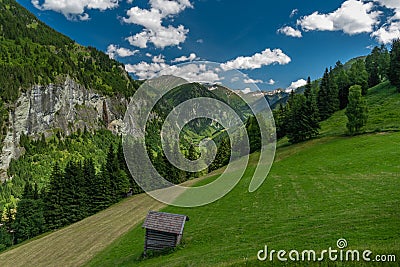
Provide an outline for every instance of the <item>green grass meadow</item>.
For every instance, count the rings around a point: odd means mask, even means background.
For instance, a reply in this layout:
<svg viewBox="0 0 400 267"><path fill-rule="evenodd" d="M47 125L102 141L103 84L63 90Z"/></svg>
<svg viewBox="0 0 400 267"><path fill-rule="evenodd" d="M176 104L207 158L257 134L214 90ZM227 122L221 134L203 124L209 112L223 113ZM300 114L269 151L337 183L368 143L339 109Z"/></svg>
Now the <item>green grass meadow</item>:
<svg viewBox="0 0 400 267"><path fill-rule="evenodd" d="M335 248L337 239L345 238L349 245L348 249L370 250L376 253L396 254L400 260L400 203L399 199L400 187L400 152L396 150L400 145L400 133L387 133L383 134L372 134L353 137L325 138L316 144L312 142L305 146L300 144L300 148L293 154L286 156L278 150L277 159L265 183L254 194L247 191L254 165L250 166L238 186L225 197L212 204L197 208L185 208L167 207L163 211L188 215L191 219L186 224L183 244L173 253L144 260L140 258L143 251L144 231L139 225L116 241L92 260L87 266L177 266L244 265L267 264L258 261L256 256L258 251L266 245L272 249L297 250L312 249L319 251L330 247ZM252 156L252 163L256 162L257 154Z"/></svg>

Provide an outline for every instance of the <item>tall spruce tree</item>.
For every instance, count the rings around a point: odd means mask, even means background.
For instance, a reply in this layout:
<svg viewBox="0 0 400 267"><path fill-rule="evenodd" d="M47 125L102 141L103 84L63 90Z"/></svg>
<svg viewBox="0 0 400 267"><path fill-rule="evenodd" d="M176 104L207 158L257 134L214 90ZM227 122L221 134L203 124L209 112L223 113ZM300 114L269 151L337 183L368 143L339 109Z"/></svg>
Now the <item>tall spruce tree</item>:
<svg viewBox="0 0 400 267"><path fill-rule="evenodd" d="M305 110L304 110L306 118L305 127L306 127L305 132L306 137L309 138L313 137L317 135L318 135L320 127L319 122L319 118L318 107L316 102L316 98L314 93L312 90L311 78L309 77L308 77L306 86L305 87L304 95L306 99L305 104Z"/></svg>
<svg viewBox="0 0 400 267"><path fill-rule="evenodd" d="M307 120L305 112L306 108L306 97L303 95L295 95L290 103L290 107L288 116L287 127L287 136L290 143L297 143L303 141L307 139L307 133L306 133L308 129Z"/></svg>
<svg viewBox="0 0 400 267"><path fill-rule="evenodd" d="M16 242L19 243L26 240L36 236L44 232L45 230L45 221L43 213L43 204L42 200L37 197L34 189L28 182L24 189L24 195L23 193L22 198L18 203L17 212L13 226L15 233Z"/></svg>
<svg viewBox="0 0 400 267"><path fill-rule="evenodd" d="M331 102L330 95L330 79L328 70L326 67L326 69L320 83L320 85L317 96L317 105L318 107L320 120L322 121L328 118L332 114L330 106L330 100Z"/></svg>
<svg viewBox="0 0 400 267"><path fill-rule="evenodd" d="M250 116L247 120L246 124L246 128L248 133L250 149L250 153L252 153L256 151L261 150L261 134L259 125L256 117L254 116Z"/></svg>
<svg viewBox="0 0 400 267"><path fill-rule="evenodd" d="M374 47L371 53L366 57L365 64L366 69L368 73L368 85L369 87L373 87L380 83L381 81L379 73L380 54L380 50L377 46L375 47Z"/></svg>
<svg viewBox="0 0 400 267"><path fill-rule="evenodd" d="M95 188L95 184L97 183L96 174L94 163L92 159L88 158L84 160L83 169L84 188L83 189L84 196L84 200L86 204L84 209L82 210L83 212L86 216L94 214L96 209L93 199L96 193Z"/></svg>
<svg viewBox="0 0 400 267"><path fill-rule="evenodd" d="M85 182L83 174L82 164L79 162L71 161L67 163L64 173L64 177L63 182L65 184L65 188L62 195L63 200L64 212L65 219L67 220L67 225L78 221L84 218L86 214L87 208L85 200Z"/></svg>
<svg viewBox="0 0 400 267"><path fill-rule="evenodd" d="M64 217L64 203L62 197L64 190L65 190L63 182L63 177L64 175L58 163L56 162L51 175L48 190L45 194L44 203L45 203L44 216L46 224L47 229L52 230L59 228L67 224Z"/></svg>
<svg viewBox="0 0 400 267"><path fill-rule="evenodd" d="M365 99L363 99L362 94L362 89L360 85L355 85L350 87L349 98L349 103L345 112L348 119L347 128L350 134L358 133L362 127L366 125L368 115L367 114L367 107Z"/></svg>
<svg viewBox="0 0 400 267"><path fill-rule="evenodd" d="M348 76L344 68L341 68L337 73L335 77L335 81L338 88L338 89L339 109L341 110L345 108L347 106L348 102L348 98L350 83Z"/></svg>
<svg viewBox="0 0 400 267"><path fill-rule="evenodd" d="M273 111L274 118L275 122L276 129L277 139L280 139L286 135L286 130L287 120L286 116L287 114L287 110L286 106L282 105L282 103L280 103L279 108L274 110Z"/></svg>

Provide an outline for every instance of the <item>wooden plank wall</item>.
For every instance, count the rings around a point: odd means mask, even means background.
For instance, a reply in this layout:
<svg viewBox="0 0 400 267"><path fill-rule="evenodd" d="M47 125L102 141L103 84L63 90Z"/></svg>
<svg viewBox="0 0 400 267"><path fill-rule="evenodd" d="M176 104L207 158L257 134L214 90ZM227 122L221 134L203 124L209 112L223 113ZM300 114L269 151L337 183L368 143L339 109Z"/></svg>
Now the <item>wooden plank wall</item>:
<svg viewBox="0 0 400 267"><path fill-rule="evenodd" d="M176 247L178 239L176 234L169 233L146 229L145 242L145 251L148 250L162 250L166 248L171 248Z"/></svg>

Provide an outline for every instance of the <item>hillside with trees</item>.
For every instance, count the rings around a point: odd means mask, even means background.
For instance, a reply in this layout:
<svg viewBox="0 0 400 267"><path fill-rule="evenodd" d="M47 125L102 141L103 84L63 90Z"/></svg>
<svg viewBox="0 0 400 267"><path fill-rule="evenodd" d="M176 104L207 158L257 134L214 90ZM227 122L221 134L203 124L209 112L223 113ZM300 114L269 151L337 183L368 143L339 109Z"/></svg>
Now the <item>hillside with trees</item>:
<svg viewBox="0 0 400 267"><path fill-rule="evenodd" d="M328 119L336 112L340 110L345 110L349 119L348 128L350 134L359 133L361 129L365 124L368 116L364 98L368 93L368 89L386 81L390 81L390 83L398 88L400 87L398 80L400 67L399 61L400 46L400 40L395 40L392 45L390 53L384 46L374 48L368 56L355 59L343 65L339 60L334 67L326 68L320 81L311 82L309 77L303 94L297 94L293 91L290 95L286 105L280 105L274 112L278 139L287 136L289 143L297 143L318 136L321 122Z"/></svg>

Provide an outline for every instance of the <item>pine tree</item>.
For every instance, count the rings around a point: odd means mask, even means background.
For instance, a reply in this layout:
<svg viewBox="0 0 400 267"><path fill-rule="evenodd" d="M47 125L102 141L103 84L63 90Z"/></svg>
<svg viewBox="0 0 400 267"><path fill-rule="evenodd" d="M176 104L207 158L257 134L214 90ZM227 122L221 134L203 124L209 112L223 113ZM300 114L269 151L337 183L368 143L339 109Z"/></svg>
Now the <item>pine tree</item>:
<svg viewBox="0 0 400 267"><path fill-rule="evenodd" d="M287 110L286 106L283 106L281 102L277 110L273 110L274 117L276 129L277 139L280 139L286 135L286 128L287 120L286 118Z"/></svg>
<svg viewBox="0 0 400 267"><path fill-rule="evenodd" d="M380 53L380 49L378 47L374 47L370 55L368 55L365 61L365 66L368 73L368 85L369 87L373 87L381 82L379 74Z"/></svg>
<svg viewBox="0 0 400 267"><path fill-rule="evenodd" d="M93 160L90 157L89 159L85 159L83 167L84 188L83 189L85 200L84 200L87 204L86 210L83 212L88 215L94 214L96 209L94 201L92 201L96 193L94 188L95 188L97 182L95 168Z"/></svg>
<svg viewBox="0 0 400 267"><path fill-rule="evenodd" d="M328 69L326 67L326 69L321 81L319 90L317 96L317 103L319 112L320 120L322 121L326 119L331 115L330 100L329 88L330 80Z"/></svg>
<svg viewBox="0 0 400 267"><path fill-rule="evenodd" d="M246 128L248 133L250 149L250 153L252 153L256 151L261 150L261 134L259 125L256 117L254 116L250 116L247 121L246 124Z"/></svg>
<svg viewBox="0 0 400 267"><path fill-rule="evenodd" d="M338 89L339 109L341 110L345 108L347 106L348 102L348 98L350 83L348 76L345 70L343 69L341 69L337 74L335 77L335 79Z"/></svg>
<svg viewBox="0 0 400 267"><path fill-rule="evenodd" d="M67 163L64 173L64 177L63 182L65 185L65 189L61 195L63 203L64 211L64 216L67 221L67 225L79 221L85 217L85 211L87 210L84 191L85 183L82 170L82 166L80 162L71 161Z"/></svg>
<svg viewBox="0 0 400 267"><path fill-rule="evenodd" d="M329 72L329 84L328 88L329 102L329 107L330 115L339 110L340 102L339 104L338 91L338 87L336 83L334 72L331 68Z"/></svg>
<svg viewBox="0 0 400 267"><path fill-rule="evenodd" d="M100 173L96 175L96 183L92 185L93 195L92 197L91 195L91 201L93 202L92 207L92 212L95 213L99 211L103 210L111 205L110 186L110 181L109 176L105 169L105 167L103 167L101 172Z"/></svg>
<svg viewBox="0 0 400 267"><path fill-rule="evenodd" d="M110 145L109 151L107 155L106 165L105 170L105 175L109 176L110 186L110 199L112 203L115 203L122 199L129 190L130 186L128 177L124 170L120 170L120 164L118 160L117 155L114 151L113 145Z"/></svg>
<svg viewBox="0 0 400 267"><path fill-rule="evenodd" d="M366 125L367 119L367 107L365 99L363 99L361 94L362 90L361 86L357 85L353 85L355 86L350 87L349 99L349 103L345 113L348 119L347 128L351 134L358 133L362 127Z"/></svg>
<svg viewBox="0 0 400 267"><path fill-rule="evenodd" d="M319 122L319 118L318 109L316 101L316 97L312 91L311 77L308 77L307 82L305 89L304 95L306 99L305 104L305 108L304 112L306 117L307 118L305 123L306 125L305 133L308 139L315 136L318 135L320 127Z"/></svg>
<svg viewBox="0 0 400 267"><path fill-rule="evenodd" d="M310 135L310 129L308 124L308 119L306 116L306 97L303 95L296 95L291 102L289 111L288 115L287 126L287 136L290 143L297 143L306 140Z"/></svg>
<svg viewBox="0 0 400 267"><path fill-rule="evenodd" d="M47 229L51 230L59 228L67 224L67 222L64 217L64 211L63 204L64 206L63 200L61 196L64 192L63 179L64 174L63 174L58 163L56 163L53 169L50 179L50 183L49 188L45 195L45 199L44 201L45 205L44 216L46 224Z"/></svg>
<svg viewBox="0 0 400 267"><path fill-rule="evenodd" d="M17 243L24 241L40 234L44 232L45 228L44 229L45 223L43 212L43 202L39 199L35 199L35 192L31 185L27 183L24 189L24 193L21 200L18 203L16 216L13 224L13 228L15 231L15 236Z"/></svg>
<svg viewBox="0 0 400 267"><path fill-rule="evenodd" d="M398 40L393 41L392 47L390 55L390 62L389 75L389 79L392 85L396 86L396 87L400 93L400 39L396 39Z"/></svg>

